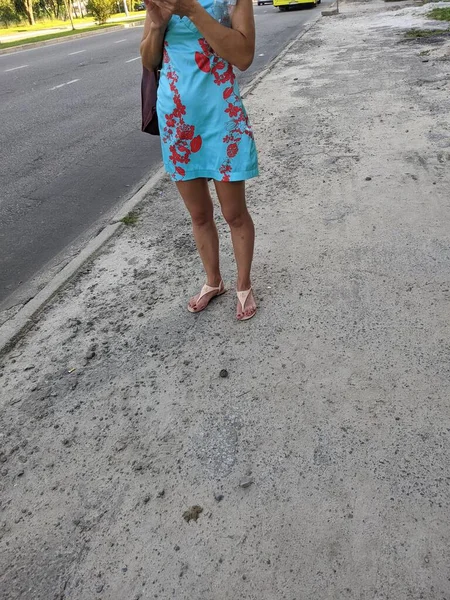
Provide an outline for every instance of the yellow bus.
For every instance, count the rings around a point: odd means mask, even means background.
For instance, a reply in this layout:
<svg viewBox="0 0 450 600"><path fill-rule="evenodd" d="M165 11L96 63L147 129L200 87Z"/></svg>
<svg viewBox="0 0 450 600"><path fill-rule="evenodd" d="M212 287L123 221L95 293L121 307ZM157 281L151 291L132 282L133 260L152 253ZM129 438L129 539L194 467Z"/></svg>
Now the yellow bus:
<svg viewBox="0 0 450 600"><path fill-rule="evenodd" d="M273 0L273 5L279 8L280 11L289 11L290 7L295 6L300 4L304 4L312 7L312 8L321 3L321 0Z"/></svg>

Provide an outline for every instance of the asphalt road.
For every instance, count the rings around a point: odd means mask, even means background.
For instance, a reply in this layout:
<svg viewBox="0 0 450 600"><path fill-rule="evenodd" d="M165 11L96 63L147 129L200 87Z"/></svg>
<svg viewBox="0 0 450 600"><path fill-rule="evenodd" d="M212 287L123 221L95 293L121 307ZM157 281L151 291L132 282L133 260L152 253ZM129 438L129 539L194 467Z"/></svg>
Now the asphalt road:
<svg viewBox="0 0 450 600"><path fill-rule="evenodd" d="M140 133L140 101L139 90L141 67L137 52L143 28L136 27L0 56L0 310L28 299L104 225L118 206L131 196L160 165L159 139ZM239 77L241 84L245 84L264 68L320 9L303 9L282 13L270 5L255 8L257 31L256 59L250 69Z"/></svg>

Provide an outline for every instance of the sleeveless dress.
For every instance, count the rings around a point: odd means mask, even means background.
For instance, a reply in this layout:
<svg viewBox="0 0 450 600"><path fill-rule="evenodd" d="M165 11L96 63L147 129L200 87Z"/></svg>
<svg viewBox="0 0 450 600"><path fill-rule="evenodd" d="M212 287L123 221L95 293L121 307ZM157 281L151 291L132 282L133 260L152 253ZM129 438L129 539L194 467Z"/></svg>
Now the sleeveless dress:
<svg viewBox="0 0 450 600"><path fill-rule="evenodd" d="M189 18L174 15L169 22L165 36L162 68L158 90L157 110L164 164L173 181L185 181L200 178L214 179L220 181L242 181L258 175L258 159L252 130L240 94L233 67L214 52ZM199 0L203 7L223 25L231 27L230 6L235 0Z"/></svg>

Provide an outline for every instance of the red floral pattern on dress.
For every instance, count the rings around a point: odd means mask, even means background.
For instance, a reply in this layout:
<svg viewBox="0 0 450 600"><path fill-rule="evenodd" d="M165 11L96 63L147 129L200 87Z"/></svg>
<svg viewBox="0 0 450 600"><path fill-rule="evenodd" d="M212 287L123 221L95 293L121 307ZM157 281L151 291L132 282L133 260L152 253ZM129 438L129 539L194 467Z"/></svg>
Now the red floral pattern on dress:
<svg viewBox="0 0 450 600"><path fill-rule="evenodd" d="M233 88L226 88L223 94L224 99L228 100L228 104L225 112L229 115L230 119L229 129L227 135L223 138L223 142L227 145L227 158L223 163L219 169L222 176L222 181L230 181L230 175L232 170L231 163L231 159L235 157L239 151L239 144L243 136L246 135L253 139L253 135L248 118L243 108L240 97Z"/></svg>
<svg viewBox="0 0 450 600"><path fill-rule="evenodd" d="M230 175L232 170L231 161L239 152L239 144L243 136L246 135L253 139L253 135L248 118L243 108L240 96L236 93L235 86L236 77L232 65L220 58L213 50L205 39L198 39L202 52L195 52L195 60L199 69L206 73L211 73L214 78L214 83L219 86L226 86L223 92L223 97L227 104L225 112L229 117L229 122L228 131L223 140L227 147L226 152L227 157L221 166L219 170L222 176L222 181L230 181Z"/></svg>
<svg viewBox="0 0 450 600"><path fill-rule="evenodd" d="M219 57L204 38L198 39L202 52L195 52L195 60L197 65L203 72L213 74L215 85L222 85L228 83L234 86L235 78L235 74L231 65Z"/></svg>
<svg viewBox="0 0 450 600"><path fill-rule="evenodd" d="M169 144L169 149L170 153L169 160L173 163L175 171L171 177L176 180L177 176L185 177L186 172L182 165L186 165L190 162L191 154L199 151L202 146L202 137L199 135L195 136L195 127L186 123L184 119L186 112L186 106L183 104L177 87L178 77L177 73L172 68L167 50L168 43L165 42L163 57L164 64L167 64L167 78L169 82L169 86L173 96L175 107L171 114L165 115L166 124L163 131L163 142Z"/></svg>

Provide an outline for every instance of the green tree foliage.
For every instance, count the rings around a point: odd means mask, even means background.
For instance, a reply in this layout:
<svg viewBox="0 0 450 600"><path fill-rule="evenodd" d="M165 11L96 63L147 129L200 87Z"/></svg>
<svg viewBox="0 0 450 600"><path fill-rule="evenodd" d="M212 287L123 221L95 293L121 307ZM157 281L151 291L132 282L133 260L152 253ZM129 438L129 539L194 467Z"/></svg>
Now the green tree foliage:
<svg viewBox="0 0 450 600"><path fill-rule="evenodd" d="M16 24L20 22L20 17L16 11L14 4L11 0L0 0L0 22L4 27L8 27L9 25Z"/></svg>
<svg viewBox="0 0 450 600"><path fill-rule="evenodd" d="M39 8L39 15L50 17L50 18L61 19L66 17L66 8L64 0L39 0L38 4Z"/></svg>
<svg viewBox="0 0 450 600"><path fill-rule="evenodd" d="M34 13L33 0L13 0L15 8L15 12L20 16L25 16L27 19L30 25L34 25L35 23Z"/></svg>
<svg viewBox="0 0 450 600"><path fill-rule="evenodd" d="M116 7L116 3L115 0L89 0L87 5L87 9L96 19L99 24L104 24L114 11Z"/></svg>

